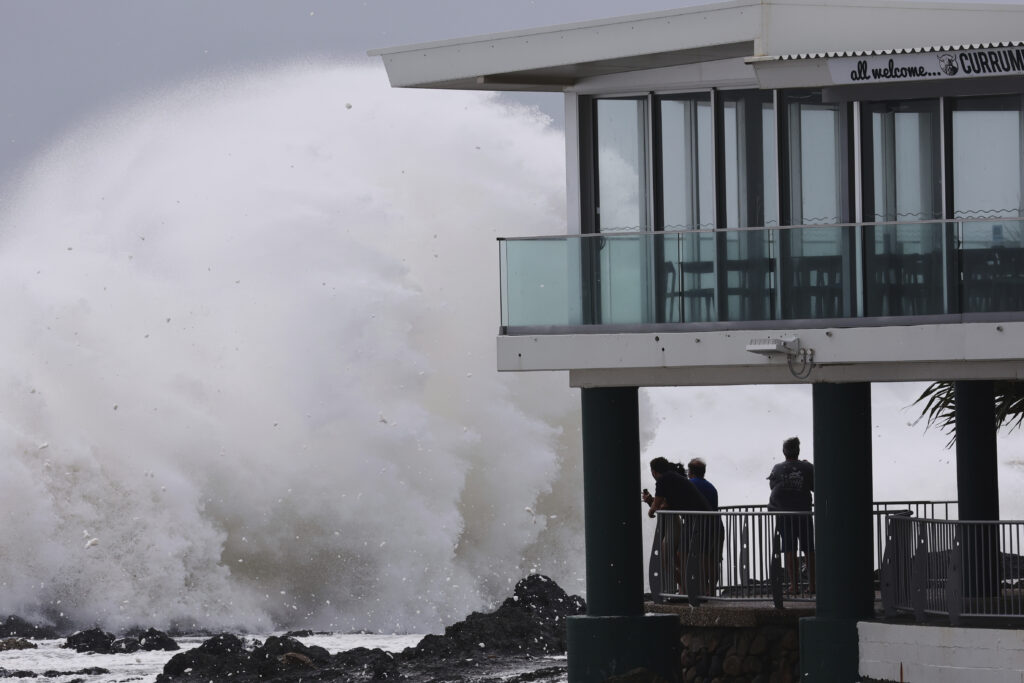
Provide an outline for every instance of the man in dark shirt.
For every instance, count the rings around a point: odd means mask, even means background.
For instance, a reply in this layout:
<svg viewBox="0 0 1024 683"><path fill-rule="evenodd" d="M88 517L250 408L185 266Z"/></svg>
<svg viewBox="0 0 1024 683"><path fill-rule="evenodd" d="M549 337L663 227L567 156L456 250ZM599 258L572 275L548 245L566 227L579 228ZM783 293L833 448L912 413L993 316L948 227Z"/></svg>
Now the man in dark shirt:
<svg viewBox="0 0 1024 683"><path fill-rule="evenodd" d="M782 449L786 460L775 465L768 478L771 489L768 509L774 511L810 513L812 507L812 494L814 487L814 469L811 463L798 459L800 451L800 441L796 436L784 441ZM783 552L785 556L791 593L799 593L796 557L798 548L803 549L807 559L808 571L808 592L816 593L815 578L815 566L813 521L810 514L780 516L778 527Z"/></svg>
<svg viewBox="0 0 1024 683"><path fill-rule="evenodd" d="M706 470L706 462L701 458L693 458L688 464L688 468L689 479L708 502L712 510L718 510L718 493L716 487L705 478Z"/></svg>
<svg viewBox="0 0 1024 683"><path fill-rule="evenodd" d="M648 515L653 518L658 510L705 511L711 511L709 503L692 482L664 457L657 457L650 462L651 472L656 481L656 489L653 497L645 491L644 502L648 503L650 507Z"/></svg>
<svg viewBox="0 0 1024 683"><path fill-rule="evenodd" d="M724 546L724 524L718 515L703 518L700 533L700 548L702 556L702 582L703 590L706 595L713 595L718 582ZM716 487L705 478L707 464L701 457L690 459L687 468L690 480L704 497L713 511L717 511L719 507L718 493Z"/></svg>

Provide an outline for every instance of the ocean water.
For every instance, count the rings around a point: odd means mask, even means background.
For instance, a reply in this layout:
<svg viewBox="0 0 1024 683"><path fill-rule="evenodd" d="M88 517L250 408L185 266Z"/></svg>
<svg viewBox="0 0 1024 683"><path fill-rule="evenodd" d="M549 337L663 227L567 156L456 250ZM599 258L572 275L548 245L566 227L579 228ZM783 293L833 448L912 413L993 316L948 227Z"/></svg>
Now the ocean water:
<svg viewBox="0 0 1024 683"><path fill-rule="evenodd" d="M79 653L60 647L64 639L35 641L38 649L12 650L0 652L0 668L10 671L29 671L39 674L30 680L40 683L60 683L77 678L84 678L92 683L121 683L125 681L153 681L170 658L179 653L200 645L206 638L188 637L175 639L181 649L177 651L142 651L131 654L108 655ZM320 634L301 638L305 645L323 647L333 653L358 647L377 648L390 652L399 652L407 647L415 647L422 635ZM60 675L44 676L44 672L65 672L78 671L87 668L104 668L110 673L82 676ZM269 633L253 636L262 641Z"/></svg>
<svg viewBox="0 0 1024 683"><path fill-rule="evenodd" d="M499 320L496 237L563 233L565 223L563 138L544 116L487 94L390 89L379 66L306 64L208 77L129 99L66 134L0 193L0 301L7 316L0 330L0 529L0 613L115 631L138 625L257 633L298 628L335 632L427 633L501 602L525 573L544 572L572 594L584 592L579 400L565 373L497 374L493 346ZM705 456L723 505L766 501L766 476L786 437L800 434L811 459L810 388L797 386L643 390L644 458ZM917 385L875 385L875 499L955 498L955 460L942 435L915 424ZM1001 439L1003 489L1022 484L1018 435ZM1004 516L1021 516L1020 503L1004 496Z"/></svg>

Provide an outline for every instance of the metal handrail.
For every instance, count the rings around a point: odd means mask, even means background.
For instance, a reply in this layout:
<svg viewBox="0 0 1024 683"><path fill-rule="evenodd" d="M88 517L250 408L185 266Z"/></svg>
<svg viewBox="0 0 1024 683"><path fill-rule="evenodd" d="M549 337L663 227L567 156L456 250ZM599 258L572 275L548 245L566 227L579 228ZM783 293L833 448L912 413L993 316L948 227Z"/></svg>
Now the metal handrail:
<svg viewBox="0 0 1024 683"><path fill-rule="evenodd" d="M815 599L811 591L810 558L806 556L785 557L778 532L786 519L807 518L807 529L813 530L812 512L769 511L767 504L723 506L714 512L657 511L658 522L649 562L649 581L653 600L657 602L674 599L687 599L694 605L706 600L727 601L771 601L779 608L787 601L808 602ZM886 520L895 515L908 518L926 511L933 516L956 514L957 501L880 501L873 503L876 563L881 583L884 579ZM796 563L799 576L797 591L786 591L789 578L783 559Z"/></svg>
<svg viewBox="0 0 1024 683"><path fill-rule="evenodd" d="M947 520L905 516L890 516L887 522L887 540L881 575L881 589L883 608L889 617L901 611L914 613L919 622L931 615L944 615L954 627L965 617L1012 619L1024 619L1024 520Z"/></svg>
<svg viewBox="0 0 1024 683"><path fill-rule="evenodd" d="M695 605L707 600L744 601L771 601L780 608L784 601L813 601L806 564L801 559L797 591L788 593L784 581L780 532L785 525L805 525L810 530L812 513L775 511L741 512L722 510L715 512L662 511L657 512L658 523L649 566L649 578L653 599L657 602L673 599L686 599Z"/></svg>

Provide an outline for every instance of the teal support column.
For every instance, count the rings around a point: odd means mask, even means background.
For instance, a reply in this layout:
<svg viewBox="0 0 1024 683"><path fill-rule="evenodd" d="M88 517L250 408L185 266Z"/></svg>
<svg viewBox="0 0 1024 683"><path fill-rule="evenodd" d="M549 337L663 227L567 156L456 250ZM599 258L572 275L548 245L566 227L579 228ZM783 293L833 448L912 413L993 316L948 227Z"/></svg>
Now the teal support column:
<svg viewBox="0 0 1024 683"><path fill-rule="evenodd" d="M960 520L999 520L999 504L994 389L994 382L986 380L954 382L958 506L958 515ZM975 597L999 595L1000 565L998 531L994 525L965 525L961 528L963 593L965 597Z"/></svg>
<svg viewBox="0 0 1024 683"><path fill-rule="evenodd" d="M674 615L643 615L643 556L638 399L637 387L582 389L583 464L586 555L587 615L568 619L567 627L569 681L597 681L638 668L645 668L672 682L679 678L679 618Z"/></svg>
<svg viewBox="0 0 1024 683"><path fill-rule="evenodd" d="M999 502L995 419L994 382L985 380L954 382L957 469L958 513L961 520L999 520Z"/></svg>
<svg viewBox="0 0 1024 683"><path fill-rule="evenodd" d="M871 402L869 382L842 384L814 384L813 389L813 408L815 487L815 521L817 608L815 617L802 619L800 625L800 650L802 681L827 683L854 683L859 680L857 621L874 616L874 562L872 505Z"/></svg>

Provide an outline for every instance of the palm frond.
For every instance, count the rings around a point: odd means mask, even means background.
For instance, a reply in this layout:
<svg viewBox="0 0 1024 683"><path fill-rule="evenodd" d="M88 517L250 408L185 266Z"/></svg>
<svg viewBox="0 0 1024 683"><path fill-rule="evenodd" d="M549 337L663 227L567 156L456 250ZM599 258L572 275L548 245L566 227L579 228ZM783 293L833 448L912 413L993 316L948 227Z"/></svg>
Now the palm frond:
<svg viewBox="0 0 1024 683"><path fill-rule="evenodd" d="M934 427L951 436L945 447L950 448L956 443L956 420L954 382L948 381L937 381L927 386L912 405L923 404L921 414L917 421L926 420L926 429ZM1024 381L1016 380L994 381L995 419L994 429L1006 428L1010 432L1024 425Z"/></svg>

